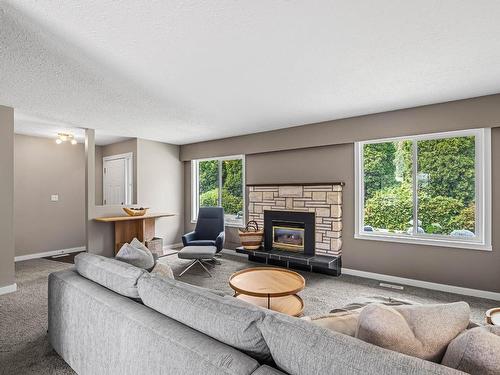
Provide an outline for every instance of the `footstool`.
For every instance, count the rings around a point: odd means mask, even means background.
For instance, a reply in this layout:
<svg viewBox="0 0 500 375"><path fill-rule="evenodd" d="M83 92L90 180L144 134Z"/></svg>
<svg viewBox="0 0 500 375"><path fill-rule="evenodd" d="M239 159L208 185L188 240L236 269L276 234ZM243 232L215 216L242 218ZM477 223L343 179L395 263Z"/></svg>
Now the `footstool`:
<svg viewBox="0 0 500 375"><path fill-rule="evenodd" d="M214 246L186 246L178 252L178 258L181 259L194 260L179 274L179 278L187 271L196 264L198 264L208 273L211 278L212 275L206 267L204 263L207 261L215 261L216 247Z"/></svg>

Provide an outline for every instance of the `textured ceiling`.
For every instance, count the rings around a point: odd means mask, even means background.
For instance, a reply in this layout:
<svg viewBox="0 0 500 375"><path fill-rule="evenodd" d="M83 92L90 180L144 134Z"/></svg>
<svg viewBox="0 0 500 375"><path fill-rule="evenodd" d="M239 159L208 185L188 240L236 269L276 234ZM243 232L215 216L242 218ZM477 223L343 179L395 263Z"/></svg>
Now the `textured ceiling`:
<svg viewBox="0 0 500 375"><path fill-rule="evenodd" d="M90 127L118 136L135 136L179 144L243 134L500 92L500 1L429 0L415 1L260 0L246 1L224 0L202 1L64 0L0 0L0 104L13 106L22 116L65 124L69 127Z"/></svg>

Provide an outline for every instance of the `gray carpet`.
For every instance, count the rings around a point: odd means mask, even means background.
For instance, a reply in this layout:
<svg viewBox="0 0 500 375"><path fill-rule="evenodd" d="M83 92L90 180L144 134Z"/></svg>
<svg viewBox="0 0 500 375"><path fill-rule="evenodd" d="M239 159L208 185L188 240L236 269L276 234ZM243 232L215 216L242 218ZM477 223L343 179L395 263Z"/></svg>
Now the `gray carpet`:
<svg viewBox="0 0 500 375"><path fill-rule="evenodd" d="M0 297L0 374L75 374L51 348L47 340L47 275L52 272L69 268L69 264L40 259L16 263L17 292ZM485 310L498 305L498 302L409 287L402 292L380 288L375 281L349 276L333 277L317 274L302 272L306 280L306 289L299 294L304 298L306 315L313 315L327 312L333 308L345 305L358 297L381 296L388 296L407 299L422 303L442 303L463 300L470 304L472 310L471 319L478 323L483 323ZM244 258L230 254L223 254L220 265L215 266L212 279L195 266L179 280L197 285L217 289L232 294L227 282L232 272L257 265L249 262ZM180 260L174 255L162 258L161 262L169 263L177 276L190 261Z"/></svg>
<svg viewBox="0 0 500 375"><path fill-rule="evenodd" d="M42 259L36 259L16 263L16 279L18 290L14 293L0 296L0 374L39 374L43 375L54 374L74 374L70 367L52 350L48 342L46 333L47 329L47 277L49 273L72 267L70 264Z"/></svg>

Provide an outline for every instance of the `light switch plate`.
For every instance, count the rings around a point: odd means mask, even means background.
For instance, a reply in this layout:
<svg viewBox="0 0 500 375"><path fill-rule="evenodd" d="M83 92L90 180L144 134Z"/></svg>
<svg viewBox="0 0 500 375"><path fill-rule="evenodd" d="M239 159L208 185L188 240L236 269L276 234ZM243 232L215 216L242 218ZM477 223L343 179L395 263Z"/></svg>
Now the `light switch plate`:
<svg viewBox="0 0 500 375"><path fill-rule="evenodd" d="M51 195L51 200L52 202L56 202L60 199L59 198L58 194L53 194L55 195Z"/></svg>

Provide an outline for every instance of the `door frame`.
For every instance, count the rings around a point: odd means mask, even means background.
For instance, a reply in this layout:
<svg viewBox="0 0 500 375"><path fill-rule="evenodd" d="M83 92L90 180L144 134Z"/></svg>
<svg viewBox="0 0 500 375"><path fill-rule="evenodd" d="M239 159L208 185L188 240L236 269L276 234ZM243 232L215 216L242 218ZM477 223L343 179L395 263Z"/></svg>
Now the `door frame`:
<svg viewBox="0 0 500 375"><path fill-rule="evenodd" d="M125 205L129 205L133 204L133 152L107 156L103 157L103 167L102 171L103 179L103 205L108 205L104 203L107 191L105 180L106 173L105 170L106 166L106 162L114 160L123 159L125 160Z"/></svg>

